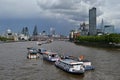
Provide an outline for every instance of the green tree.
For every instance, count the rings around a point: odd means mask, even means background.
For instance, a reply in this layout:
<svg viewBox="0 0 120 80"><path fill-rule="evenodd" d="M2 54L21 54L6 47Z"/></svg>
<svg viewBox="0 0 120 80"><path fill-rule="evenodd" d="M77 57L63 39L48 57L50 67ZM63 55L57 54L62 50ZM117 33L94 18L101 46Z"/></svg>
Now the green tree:
<svg viewBox="0 0 120 80"><path fill-rule="evenodd" d="M114 43L120 43L120 34L109 34L109 35L95 36L79 36L75 39L78 41L83 42L93 42L106 43L111 43L109 42Z"/></svg>

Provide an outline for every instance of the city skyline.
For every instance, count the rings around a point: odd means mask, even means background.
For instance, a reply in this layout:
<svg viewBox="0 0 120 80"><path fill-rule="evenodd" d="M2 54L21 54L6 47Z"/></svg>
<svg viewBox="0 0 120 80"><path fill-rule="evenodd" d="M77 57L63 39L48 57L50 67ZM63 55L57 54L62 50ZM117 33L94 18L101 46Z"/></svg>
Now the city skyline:
<svg viewBox="0 0 120 80"><path fill-rule="evenodd" d="M39 32L41 32L45 29L48 33L50 28L51 27L55 28L57 33L62 34L68 34L70 30L75 28L79 26L81 22L87 22L88 24L89 18L89 9L93 8L91 7L96 7L97 9L97 26L99 26L101 22L102 18L104 20L104 24L110 24L115 26L116 30L116 32L120 32L120 25L119 27L120 19L119 20L120 13L119 5L120 1L104 0L64 0L66 1L58 0L23 0L25 1L17 0L0 0L0 32L4 32L6 30L10 28L11 30L16 32L20 32L22 28L27 26L30 30L30 33L32 33L34 26L37 25L38 27ZM114 4L116 4L116 6L110 6Z"/></svg>

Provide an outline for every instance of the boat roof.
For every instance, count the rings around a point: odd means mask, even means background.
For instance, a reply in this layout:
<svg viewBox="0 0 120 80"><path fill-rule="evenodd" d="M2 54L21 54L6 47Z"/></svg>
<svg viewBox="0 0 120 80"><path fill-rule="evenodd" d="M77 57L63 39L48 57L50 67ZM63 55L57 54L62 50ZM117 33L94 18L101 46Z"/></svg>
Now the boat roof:
<svg viewBox="0 0 120 80"><path fill-rule="evenodd" d="M26 49L30 50L37 50L37 49L33 47L30 47Z"/></svg>
<svg viewBox="0 0 120 80"><path fill-rule="evenodd" d="M62 59L61 62L65 62L64 63L73 65L74 64L83 64L83 62L78 61L71 59Z"/></svg>
<svg viewBox="0 0 120 80"><path fill-rule="evenodd" d="M28 52L31 53L37 53L37 50L35 49L29 49Z"/></svg>
<svg viewBox="0 0 120 80"><path fill-rule="evenodd" d="M31 52L28 54L37 54L37 52Z"/></svg>

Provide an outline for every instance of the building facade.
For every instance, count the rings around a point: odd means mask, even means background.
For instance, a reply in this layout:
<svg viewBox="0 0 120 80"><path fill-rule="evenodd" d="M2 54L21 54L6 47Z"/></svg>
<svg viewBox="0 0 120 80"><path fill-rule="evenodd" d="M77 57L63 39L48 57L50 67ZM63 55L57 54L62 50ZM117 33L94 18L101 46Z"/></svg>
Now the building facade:
<svg viewBox="0 0 120 80"><path fill-rule="evenodd" d="M87 36L89 32L89 25L85 23L81 23L83 24L80 24L80 32L81 36Z"/></svg>
<svg viewBox="0 0 120 80"><path fill-rule="evenodd" d="M114 33L114 25L105 25L104 28L104 34L109 34Z"/></svg>
<svg viewBox="0 0 120 80"><path fill-rule="evenodd" d="M89 35L96 35L96 8L94 6L93 8L89 10Z"/></svg>

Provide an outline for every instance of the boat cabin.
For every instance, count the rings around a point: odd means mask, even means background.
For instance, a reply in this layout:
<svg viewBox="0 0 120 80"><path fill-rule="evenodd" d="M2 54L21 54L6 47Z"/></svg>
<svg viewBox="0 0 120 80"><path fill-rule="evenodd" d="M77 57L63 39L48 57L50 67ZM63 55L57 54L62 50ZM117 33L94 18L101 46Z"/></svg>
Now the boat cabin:
<svg viewBox="0 0 120 80"><path fill-rule="evenodd" d="M35 59L39 58L39 55L36 49L29 49L28 51L27 58L30 59Z"/></svg>
<svg viewBox="0 0 120 80"><path fill-rule="evenodd" d="M57 53L50 52L46 51L43 55L43 59L50 61L56 61L60 59Z"/></svg>

